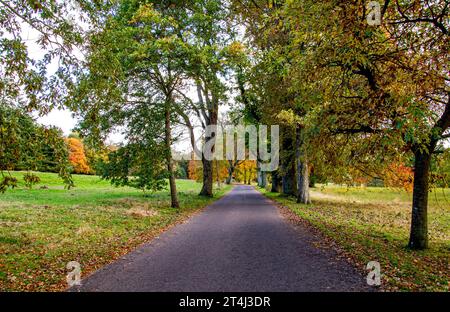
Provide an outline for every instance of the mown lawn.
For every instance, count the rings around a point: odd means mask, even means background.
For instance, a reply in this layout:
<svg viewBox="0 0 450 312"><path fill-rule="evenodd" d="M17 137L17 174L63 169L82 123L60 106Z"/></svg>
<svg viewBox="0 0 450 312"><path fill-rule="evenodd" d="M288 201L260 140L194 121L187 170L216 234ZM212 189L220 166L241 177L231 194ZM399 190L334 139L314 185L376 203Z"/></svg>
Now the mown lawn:
<svg viewBox="0 0 450 312"><path fill-rule="evenodd" d="M397 189L368 187L364 188L355 187L350 188L332 185L314 188L311 193L313 205L304 205L295 203L295 199L266 191L261 190L266 196L278 202L289 209L302 219L321 232L325 238L337 244L343 251L345 256L355 263L362 272L369 261L380 261L382 272L382 288L386 290L405 291L449 291L449 283L450 269L449 265L450 247L450 189L436 189L429 195L429 249L425 251L412 251L406 248L409 236L412 194Z"/></svg>
<svg viewBox="0 0 450 312"><path fill-rule="evenodd" d="M0 195L0 291L56 291L65 289L66 264L70 261L78 261L81 265L82 277L126 253L146 241L156 236L169 226L181 221L220 197L232 187L223 185L220 190L216 190L214 198L205 198L197 196L201 188L201 184L187 180L177 180L179 198L182 209L178 210L170 208L170 199L168 191L145 194L141 191L130 188L116 188L94 176L74 175L76 187L70 190L65 190L56 174L46 173L36 173L42 181L31 190L26 189L21 181L18 188ZM14 171L13 175L22 180L23 173Z"/></svg>

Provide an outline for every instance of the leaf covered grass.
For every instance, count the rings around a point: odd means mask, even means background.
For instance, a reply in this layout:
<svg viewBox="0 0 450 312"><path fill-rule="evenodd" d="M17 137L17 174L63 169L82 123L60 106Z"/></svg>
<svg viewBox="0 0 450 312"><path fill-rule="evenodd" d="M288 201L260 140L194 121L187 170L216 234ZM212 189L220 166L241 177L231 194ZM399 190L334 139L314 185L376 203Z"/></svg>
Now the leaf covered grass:
<svg viewBox="0 0 450 312"><path fill-rule="evenodd" d="M141 191L128 187L116 188L94 176L74 175L76 188L66 191L56 174L48 173L36 173L42 181L32 190L26 189L23 184L17 188L0 195L0 291L57 291L65 289L66 264L71 260L81 263L82 277L109 263L154 237L172 225L182 221L220 197L232 188L224 185L220 190L216 190L214 198L207 198L198 196L202 185L191 180L177 180L181 210L170 208L170 197L168 191L145 194ZM20 180L24 173L11 173Z"/></svg>
<svg viewBox="0 0 450 312"><path fill-rule="evenodd" d="M332 185L311 189L313 204L309 205L297 204L294 198L261 190L266 196L278 202L288 208L302 219L321 232L326 238L337 244L347 257L363 272L368 261L377 261L381 264L383 289L390 291L449 291L449 283L450 269L449 265L450 245L450 189L437 189L430 192L428 217L429 231L429 249L422 251L412 251L407 248L409 235L411 212L411 201L412 195L404 191L389 188L361 187L349 188Z"/></svg>

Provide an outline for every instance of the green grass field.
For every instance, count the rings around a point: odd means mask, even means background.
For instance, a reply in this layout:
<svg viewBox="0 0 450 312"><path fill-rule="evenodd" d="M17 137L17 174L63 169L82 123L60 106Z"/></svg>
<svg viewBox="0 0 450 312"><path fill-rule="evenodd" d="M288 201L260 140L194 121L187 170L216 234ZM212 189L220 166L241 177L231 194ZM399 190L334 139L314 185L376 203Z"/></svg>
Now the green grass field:
<svg viewBox="0 0 450 312"><path fill-rule="evenodd" d="M450 219L450 189L436 189L431 192L429 198L429 213L428 217L430 248L425 251L412 251L406 248L408 242L411 212L411 204L412 194L396 189L368 187L363 188L356 187L350 188L331 185L314 188L311 192L313 205L296 204L294 198L287 197L261 190L265 195L287 207L298 216L320 231L327 238L337 243L344 251L346 257L350 258L362 270L369 261L378 261L381 265L383 277L383 285L386 290L415 291L449 291Z"/></svg>
<svg viewBox="0 0 450 312"><path fill-rule="evenodd" d="M185 219L221 196L232 187L224 185L220 190L216 190L214 198L205 198L197 196L201 188L201 184L188 180L177 180L179 199L182 208L178 210L170 208L170 199L168 191L145 194L141 191L128 187L116 188L94 176L73 175L76 187L70 190L65 190L61 180L54 173L36 173L42 181L31 190L24 188L22 177L24 173L20 172L11 173L20 180L19 187L0 195L0 291L56 291L65 289L66 264L70 261L77 261L81 264L83 276L116 259L142 243L156 236L168 227Z"/></svg>

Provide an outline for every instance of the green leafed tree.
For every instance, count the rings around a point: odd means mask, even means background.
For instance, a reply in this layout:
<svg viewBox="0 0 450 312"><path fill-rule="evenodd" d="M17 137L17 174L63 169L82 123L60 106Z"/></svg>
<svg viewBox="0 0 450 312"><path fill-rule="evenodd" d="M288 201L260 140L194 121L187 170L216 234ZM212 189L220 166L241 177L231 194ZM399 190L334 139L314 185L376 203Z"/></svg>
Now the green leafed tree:
<svg viewBox="0 0 450 312"><path fill-rule="evenodd" d="M83 120L80 126L81 131L95 141L102 141L112 129L120 127L125 135L131 149L135 151L139 146L148 154L151 145L155 150L157 156L165 161L173 207L179 207L175 181L174 163L171 150L174 140L172 136L173 122L176 118L175 111L179 111L177 101L176 90L183 88L183 80L185 73L185 64L188 53L186 45L179 37L180 28L185 22L187 8L174 6L170 2L132 1L121 1L101 29L90 37L90 50L87 67L88 71L80 75L78 85L74 90L69 105L78 111ZM137 142L140 140L148 143L148 148ZM156 168L161 164L152 156ZM154 178L161 177L157 173ZM153 171L143 170L142 173ZM164 150L160 149L162 143Z"/></svg>
<svg viewBox="0 0 450 312"><path fill-rule="evenodd" d="M150 146L147 141L134 143L129 143L108 154L108 161L102 162L99 166L99 170L103 179L110 180L113 185L118 186L128 186L140 189L144 191L149 191L153 192L161 190L166 187L166 183L167 173L163 162L160 161L160 150L151 145Z"/></svg>
<svg viewBox="0 0 450 312"><path fill-rule="evenodd" d="M46 112L54 106L61 103L61 98L65 93L67 85L71 83L70 78L82 59L84 39L87 29L103 19L110 6L109 1L83 0L55 1L8 0L0 0L0 96L15 99L20 97L28 111L35 110Z"/></svg>

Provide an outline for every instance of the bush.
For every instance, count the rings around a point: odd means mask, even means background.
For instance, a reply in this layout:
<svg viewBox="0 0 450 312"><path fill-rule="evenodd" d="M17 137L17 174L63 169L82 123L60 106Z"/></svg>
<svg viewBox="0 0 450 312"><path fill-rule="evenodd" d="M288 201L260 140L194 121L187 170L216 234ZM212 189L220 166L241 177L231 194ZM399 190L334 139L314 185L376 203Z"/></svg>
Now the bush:
<svg viewBox="0 0 450 312"><path fill-rule="evenodd" d="M16 178L8 176L4 176L0 183L0 193L4 193L7 189L9 187L13 188L14 189L17 185L18 180Z"/></svg>
<svg viewBox="0 0 450 312"><path fill-rule="evenodd" d="M30 173L26 173L23 178L25 182L26 187L29 187L27 188L32 189L33 185L38 184L40 182L40 178L34 174Z"/></svg>

